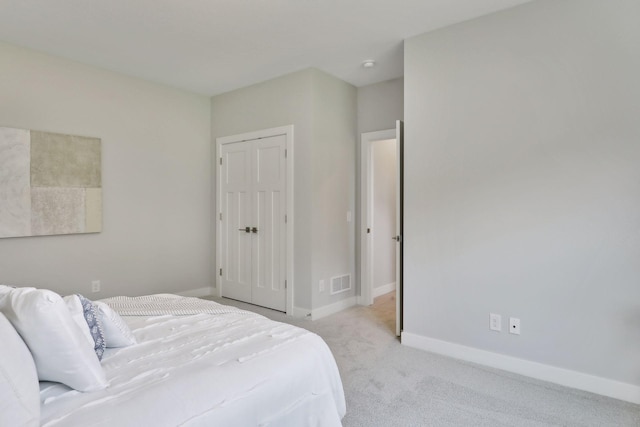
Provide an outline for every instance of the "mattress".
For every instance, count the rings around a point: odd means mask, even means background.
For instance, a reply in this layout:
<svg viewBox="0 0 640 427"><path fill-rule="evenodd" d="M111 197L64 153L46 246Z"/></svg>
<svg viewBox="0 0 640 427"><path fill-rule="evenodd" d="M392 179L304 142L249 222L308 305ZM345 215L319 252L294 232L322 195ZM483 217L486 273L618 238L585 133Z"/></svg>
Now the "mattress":
<svg viewBox="0 0 640 427"><path fill-rule="evenodd" d="M199 314L187 316L166 316L123 317L138 340L137 345L119 349L107 349L102 364L110 385L104 391L81 393L57 383L41 382L42 426L273 426L339 426L346 410L343 388L335 361L325 342L318 336L303 329L270 320L254 313L241 311L221 314Z"/></svg>

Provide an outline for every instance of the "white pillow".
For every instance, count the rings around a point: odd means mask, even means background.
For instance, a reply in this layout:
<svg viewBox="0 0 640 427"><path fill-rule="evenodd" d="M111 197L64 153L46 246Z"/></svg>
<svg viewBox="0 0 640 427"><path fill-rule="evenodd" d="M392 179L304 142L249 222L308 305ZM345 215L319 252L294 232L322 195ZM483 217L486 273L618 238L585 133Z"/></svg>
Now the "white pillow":
<svg viewBox="0 0 640 427"><path fill-rule="evenodd" d="M119 347L124 347L137 344L137 341L130 329L121 316L105 303L100 301L94 301L94 305L98 308L99 316L105 337L106 346L110 348Z"/></svg>
<svg viewBox="0 0 640 427"><path fill-rule="evenodd" d="M22 339L4 315L0 312L0 341L1 345L0 358L0 426L40 426L40 409L39 386L36 368L30 352Z"/></svg>
<svg viewBox="0 0 640 427"><path fill-rule="evenodd" d="M73 320L78 326L82 331L83 335L92 349L94 346L94 341L89 330L87 323L84 316L84 310L79 298L77 295L70 295L63 297L65 303Z"/></svg>
<svg viewBox="0 0 640 427"><path fill-rule="evenodd" d="M88 343L81 330L72 318L62 297L52 291L29 288L16 288L6 292L0 292L0 309L22 337L29 348L34 359L40 381L59 382L79 391L92 391L104 389L107 385L105 375L93 349Z"/></svg>
<svg viewBox="0 0 640 427"><path fill-rule="evenodd" d="M4 285L0 284L0 297L1 299L4 294L11 292L12 289L15 289L15 287L11 286Z"/></svg>
<svg viewBox="0 0 640 427"><path fill-rule="evenodd" d="M99 360L103 360L102 359L106 345L101 322L98 314L98 310L94 303L79 294L66 296L63 298L75 323L79 326L96 354Z"/></svg>

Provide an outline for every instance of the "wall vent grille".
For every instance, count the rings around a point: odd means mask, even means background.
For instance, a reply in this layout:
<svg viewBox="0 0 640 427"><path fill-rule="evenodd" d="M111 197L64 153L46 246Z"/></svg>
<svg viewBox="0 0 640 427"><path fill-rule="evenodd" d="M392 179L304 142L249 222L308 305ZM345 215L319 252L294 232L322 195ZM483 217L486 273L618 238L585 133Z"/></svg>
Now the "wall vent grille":
<svg viewBox="0 0 640 427"><path fill-rule="evenodd" d="M347 291L351 289L351 276L348 274L340 276L332 277L331 280L331 289L330 291L331 295Z"/></svg>

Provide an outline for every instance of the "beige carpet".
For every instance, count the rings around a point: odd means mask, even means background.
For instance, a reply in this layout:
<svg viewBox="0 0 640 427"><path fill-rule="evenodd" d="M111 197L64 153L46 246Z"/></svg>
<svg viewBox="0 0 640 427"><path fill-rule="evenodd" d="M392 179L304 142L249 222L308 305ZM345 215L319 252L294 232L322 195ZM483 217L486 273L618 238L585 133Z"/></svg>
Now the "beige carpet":
<svg viewBox="0 0 640 427"><path fill-rule="evenodd" d="M331 348L341 373L347 402L347 414L343 420L343 426L554 426L640 426L640 406L567 388L498 370L456 360L403 346L395 336L395 304L393 293L378 297L372 307L356 306L320 320L295 319L278 312L227 299L211 298L216 301L260 313L271 319L300 326L320 335Z"/></svg>

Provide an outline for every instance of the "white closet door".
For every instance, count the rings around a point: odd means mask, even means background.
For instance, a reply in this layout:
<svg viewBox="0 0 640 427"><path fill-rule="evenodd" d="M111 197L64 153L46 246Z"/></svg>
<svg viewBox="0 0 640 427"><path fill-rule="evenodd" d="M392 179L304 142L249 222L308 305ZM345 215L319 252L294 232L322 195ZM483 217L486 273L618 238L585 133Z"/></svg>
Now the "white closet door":
<svg viewBox="0 0 640 427"><path fill-rule="evenodd" d="M285 221L286 207L286 136L281 135L246 141L223 144L221 148L221 192L222 234L221 238L222 296L239 300L286 312L286 225Z"/></svg>
<svg viewBox="0 0 640 427"><path fill-rule="evenodd" d="M286 311L286 290L285 286L286 256L286 233L285 224L286 202L286 174L285 155L286 139L283 135L255 140L252 152L253 191L252 196L252 227L257 228L252 235L252 303L282 311Z"/></svg>
<svg viewBox="0 0 640 427"><path fill-rule="evenodd" d="M252 224L251 209L252 175L252 145L248 141L222 145L221 185L222 199L222 258L222 296L235 299L251 302L251 235L250 228Z"/></svg>

